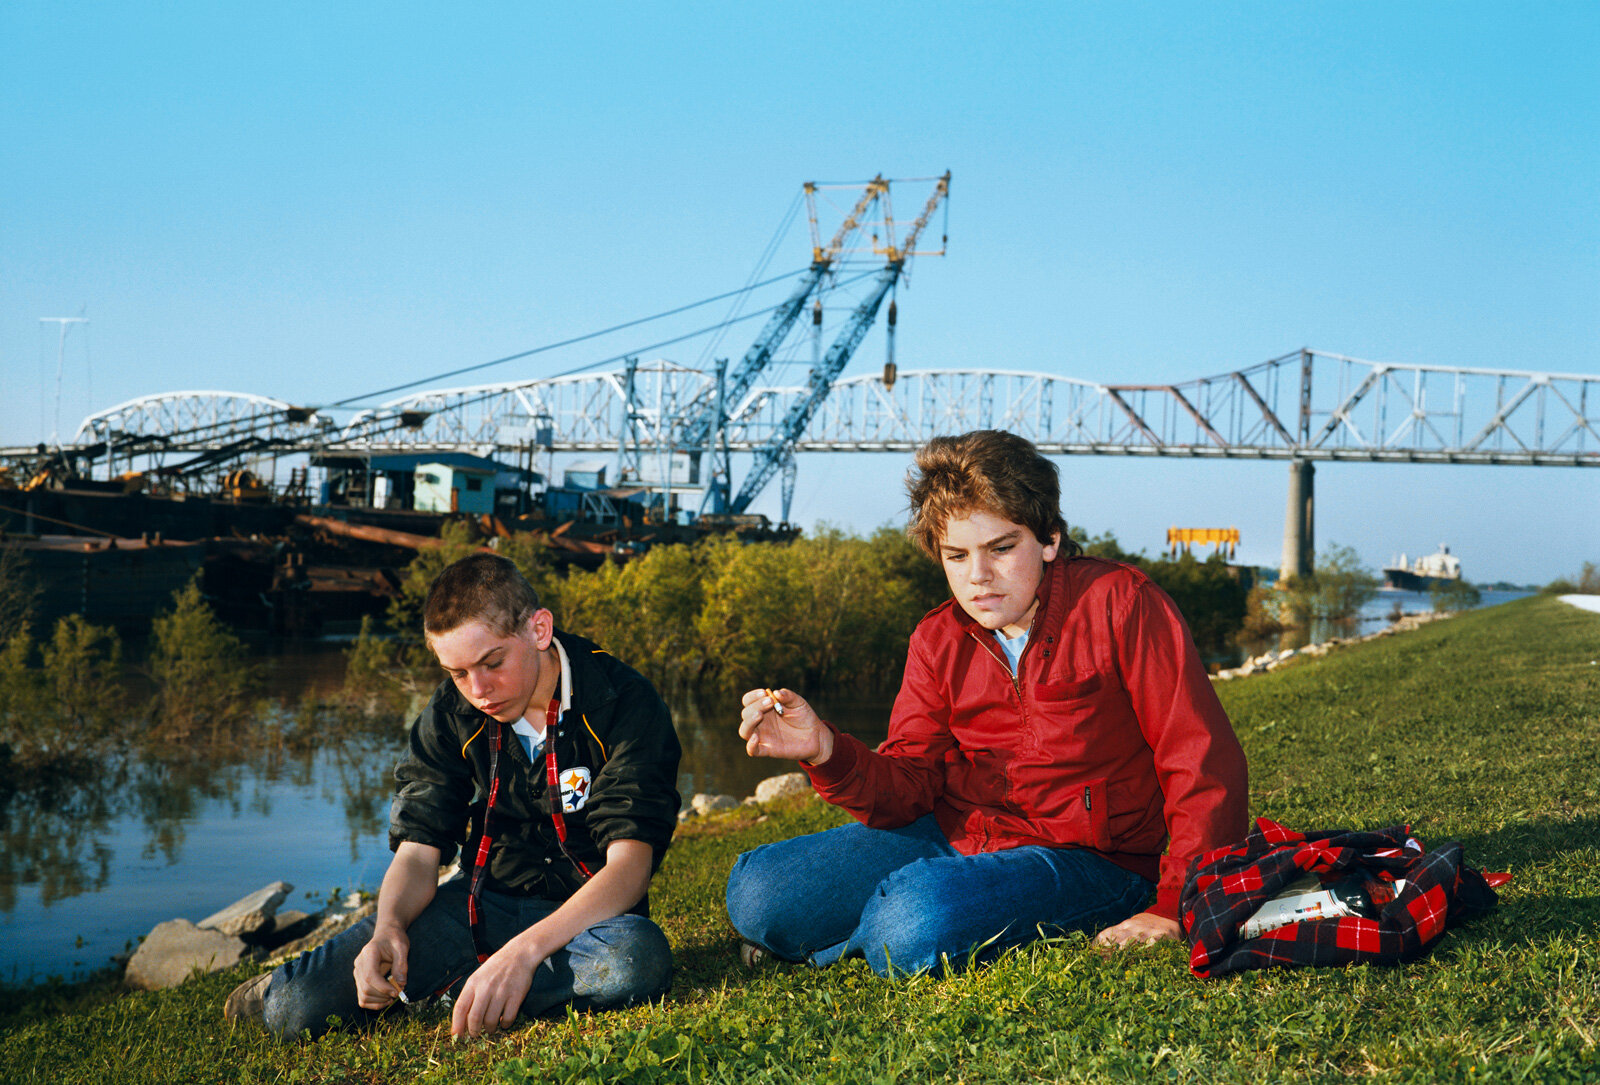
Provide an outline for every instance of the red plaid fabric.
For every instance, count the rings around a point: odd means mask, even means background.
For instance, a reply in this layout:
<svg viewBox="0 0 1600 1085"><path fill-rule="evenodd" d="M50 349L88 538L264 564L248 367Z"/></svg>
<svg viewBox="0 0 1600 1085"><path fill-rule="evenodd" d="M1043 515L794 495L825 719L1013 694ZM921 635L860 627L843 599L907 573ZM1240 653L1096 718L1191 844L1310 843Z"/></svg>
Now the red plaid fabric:
<svg viewBox="0 0 1600 1085"><path fill-rule="evenodd" d="M1191 947L1191 971L1203 977L1266 967L1371 963L1400 963L1423 955L1444 932L1446 925L1492 909L1498 897L1482 873L1464 864L1461 845L1452 842L1427 853L1403 825L1372 832L1337 830L1301 834L1262 817L1242 843L1203 854L1192 861L1180 903L1180 922ZM1360 873L1376 881L1404 880L1406 885L1375 919L1348 917L1301 921L1243 940L1239 928L1268 900L1293 881L1307 874Z"/></svg>

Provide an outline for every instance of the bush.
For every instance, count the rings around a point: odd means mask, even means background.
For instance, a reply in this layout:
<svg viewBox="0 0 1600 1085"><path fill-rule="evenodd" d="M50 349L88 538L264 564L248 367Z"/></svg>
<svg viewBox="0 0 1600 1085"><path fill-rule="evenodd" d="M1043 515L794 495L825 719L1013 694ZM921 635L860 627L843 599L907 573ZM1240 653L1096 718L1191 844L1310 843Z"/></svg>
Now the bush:
<svg viewBox="0 0 1600 1085"><path fill-rule="evenodd" d="M23 726L38 720L42 710L42 689L41 674L31 664L35 648L28 625L24 624L0 644L0 734L15 744L23 743Z"/></svg>
<svg viewBox="0 0 1600 1085"><path fill-rule="evenodd" d="M679 544L655 547L641 557L623 564L608 561L593 573L574 570L554 589L552 602L559 604L563 628L591 639L650 678L665 692L686 692L694 686L705 668L705 654L693 618L702 610L704 568L721 540L707 540L692 547Z"/></svg>
<svg viewBox="0 0 1600 1085"><path fill-rule="evenodd" d="M58 756L99 740L112 732L124 706L120 682L121 642L112 628L91 625L75 614L59 620L49 642L36 646L27 625L20 626L0 646L0 740L12 747L22 763L37 764L40 757Z"/></svg>
<svg viewBox="0 0 1600 1085"><path fill-rule="evenodd" d="M1430 594L1433 610L1437 612L1455 612L1470 609L1477 606L1481 601L1481 592L1468 581L1459 579L1435 583L1430 589Z"/></svg>
<svg viewBox="0 0 1600 1085"><path fill-rule="evenodd" d="M47 697L60 721L71 730L91 738L106 734L118 719L122 706L122 693L119 681L122 647L114 628L91 625L79 615L73 614L58 620L51 642L42 648L44 681Z"/></svg>
<svg viewBox="0 0 1600 1085"><path fill-rule="evenodd" d="M153 647L147 668L159 691L151 706L155 714L154 733L166 739L183 739L204 726L214 739L222 727L237 720L247 708L245 700L253 683L252 672L244 661L244 645L220 622L201 594L197 578L175 593L173 611L155 618L152 627Z"/></svg>
<svg viewBox="0 0 1600 1085"><path fill-rule="evenodd" d="M1247 591L1236 572L1218 550L1202 563L1187 551L1174 560L1162 559L1147 563L1146 572L1174 600L1188 625L1192 636L1203 657L1214 657L1228 653L1247 617Z"/></svg>
<svg viewBox="0 0 1600 1085"><path fill-rule="evenodd" d="M27 558L20 550L9 547L0 547L0 643L8 642L12 636L26 628L33 616L33 608L40 590Z"/></svg>

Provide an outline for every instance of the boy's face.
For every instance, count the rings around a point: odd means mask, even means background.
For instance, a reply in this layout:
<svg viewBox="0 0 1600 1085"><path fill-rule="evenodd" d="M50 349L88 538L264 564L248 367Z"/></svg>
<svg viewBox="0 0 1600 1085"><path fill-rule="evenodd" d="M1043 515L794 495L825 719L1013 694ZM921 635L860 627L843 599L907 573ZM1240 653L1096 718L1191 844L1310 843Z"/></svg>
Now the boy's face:
<svg viewBox="0 0 1600 1085"><path fill-rule="evenodd" d="M544 655L553 634L553 616L543 608L527 619L523 627L507 637L499 635L483 622L474 620L447 632L428 636L428 643L460 693L477 709L501 722L514 722L526 715L543 678L553 686Z"/></svg>
<svg viewBox="0 0 1600 1085"><path fill-rule="evenodd" d="M1049 545L1042 545L1031 530L987 511L975 510L946 522L939 547L941 563L954 598L966 613L982 627L1013 637L1027 629L1037 604L1036 593L1043 576L1045 563L1054 559L1059 549L1059 535L1054 535Z"/></svg>

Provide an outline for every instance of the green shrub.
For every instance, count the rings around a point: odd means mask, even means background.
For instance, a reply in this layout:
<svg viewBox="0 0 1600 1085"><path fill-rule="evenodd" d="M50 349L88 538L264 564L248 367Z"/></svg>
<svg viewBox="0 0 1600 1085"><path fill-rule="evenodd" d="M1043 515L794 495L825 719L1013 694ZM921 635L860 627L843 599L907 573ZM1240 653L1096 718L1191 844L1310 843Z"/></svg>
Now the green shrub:
<svg viewBox="0 0 1600 1085"><path fill-rule="evenodd" d="M202 730L215 737L226 727L239 721L248 709L247 698L253 684L253 672L245 661L243 644L218 618L203 598L197 578L173 594L173 610L155 618L152 627L152 648L147 668L158 690L152 705L155 736L178 741Z"/></svg>
<svg viewBox="0 0 1600 1085"><path fill-rule="evenodd" d="M1466 580L1458 579L1436 582L1430 589L1432 607L1435 612L1453 612L1470 609L1479 605L1482 599L1480 590Z"/></svg>
<svg viewBox="0 0 1600 1085"><path fill-rule="evenodd" d="M0 643L6 642L30 623L40 589L27 558L21 550L11 547L0 546Z"/></svg>
<svg viewBox="0 0 1600 1085"><path fill-rule="evenodd" d="M90 624L75 613L57 621L51 642L42 647L43 679L49 706L66 727L87 737L103 736L118 720L123 700L120 682L122 645L114 629Z"/></svg>

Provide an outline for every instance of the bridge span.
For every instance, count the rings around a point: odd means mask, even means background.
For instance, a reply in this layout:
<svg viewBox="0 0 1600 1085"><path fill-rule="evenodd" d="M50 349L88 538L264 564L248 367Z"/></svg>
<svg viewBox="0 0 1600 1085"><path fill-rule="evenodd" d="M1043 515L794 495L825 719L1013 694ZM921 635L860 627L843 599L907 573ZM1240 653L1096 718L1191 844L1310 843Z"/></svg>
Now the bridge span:
<svg viewBox="0 0 1600 1085"><path fill-rule="evenodd" d="M795 455L808 452L907 452L934 435L998 427L1026 436L1047 453L1285 460L1291 465L1284 571L1310 568L1313 465L1318 461L1600 467L1600 375L1377 362L1306 349L1220 375L1172 384L1091 382L1039 372L970 368L893 371L834 380L803 431L788 446L785 467L791 486ZM178 474L303 453L380 454L399 451L468 450L484 455L574 452L614 453L641 478L671 479L674 492L729 484L728 455L770 447L795 403L814 391L808 385L757 385L713 414L723 421L703 444L689 437L690 426L722 397L718 375L657 360L586 375L514 381L416 393L340 418L334 410L241 393L177 392L141 397L87 417L62 453L106 476L129 469Z"/></svg>

